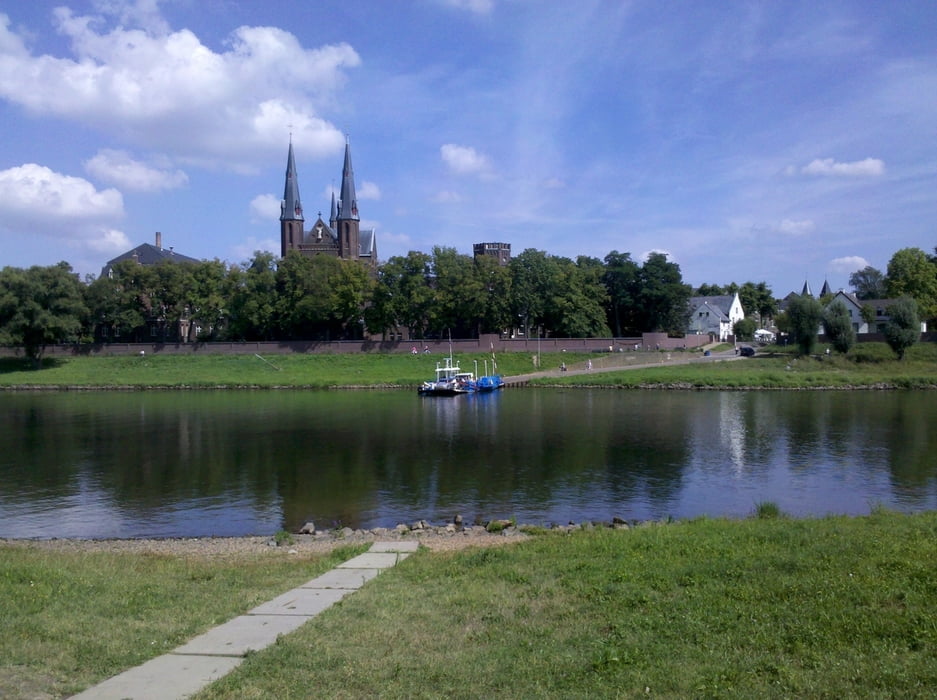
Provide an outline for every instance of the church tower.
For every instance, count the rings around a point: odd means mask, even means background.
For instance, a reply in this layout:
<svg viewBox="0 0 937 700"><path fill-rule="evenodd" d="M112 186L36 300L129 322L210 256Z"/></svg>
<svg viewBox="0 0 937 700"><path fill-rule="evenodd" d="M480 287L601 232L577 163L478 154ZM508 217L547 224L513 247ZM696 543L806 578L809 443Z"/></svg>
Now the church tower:
<svg viewBox="0 0 937 700"><path fill-rule="evenodd" d="M333 201L333 212L334 222L332 226L338 235L339 257L346 259L358 259L360 250L360 223L357 205L353 172L350 153L350 144L346 141L340 196L335 212L335 205Z"/></svg>
<svg viewBox="0 0 937 700"><path fill-rule="evenodd" d="M284 194L281 204L280 228L281 232L281 257L285 257L288 251L299 249L303 242L304 230L304 221L297 179L292 142L290 141L286 174Z"/></svg>

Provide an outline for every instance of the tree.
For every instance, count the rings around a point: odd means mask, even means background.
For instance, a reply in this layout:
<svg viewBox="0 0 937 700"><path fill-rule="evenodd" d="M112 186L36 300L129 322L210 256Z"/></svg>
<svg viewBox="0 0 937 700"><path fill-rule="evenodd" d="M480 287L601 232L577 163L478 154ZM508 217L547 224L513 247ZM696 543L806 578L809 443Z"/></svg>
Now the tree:
<svg viewBox="0 0 937 700"><path fill-rule="evenodd" d="M226 281L226 295L229 300L229 310L226 333L231 338L243 340L269 340L274 337L275 319L277 304L276 273L276 261L273 254L265 251L255 251L253 259L229 271Z"/></svg>
<svg viewBox="0 0 937 700"><path fill-rule="evenodd" d="M371 331L380 332L386 337L387 331L398 332L404 327L408 328L411 338L424 338L431 320L435 301L432 286L432 259L424 253L411 250L405 257L393 256L379 268L377 281L372 294L372 303L365 311L366 324Z"/></svg>
<svg viewBox="0 0 937 700"><path fill-rule="evenodd" d="M704 283L697 288L693 296L721 296L727 293L725 288L716 284L710 284Z"/></svg>
<svg viewBox="0 0 937 700"><path fill-rule="evenodd" d="M750 317L746 317L736 322L733 328L733 332L737 339L750 341L754 339L754 333L757 328L754 319Z"/></svg>
<svg viewBox="0 0 937 700"><path fill-rule="evenodd" d="M794 343L798 345L802 355L807 355L812 352L816 344L818 331L823 315L823 309L819 302L811 297L795 296L790 299L787 310L787 323L789 327L789 332Z"/></svg>
<svg viewBox="0 0 937 700"><path fill-rule="evenodd" d="M856 335L849 312L842 302L836 301L828 306L824 312L822 321L825 334L836 350L844 354L848 352L855 343Z"/></svg>
<svg viewBox="0 0 937 700"><path fill-rule="evenodd" d="M669 333L684 333L687 327L691 287L683 283L679 265L668 261L665 253L651 253L641 269L639 276L639 291L636 298L641 331L665 331Z"/></svg>
<svg viewBox="0 0 937 700"><path fill-rule="evenodd" d="M766 282L762 281L758 283L746 282L737 289L743 309L748 316L757 314L760 322L765 326L765 321L774 315L776 308L776 303L772 290L768 287Z"/></svg>
<svg viewBox="0 0 937 700"><path fill-rule="evenodd" d="M607 309L608 323L614 331L615 336L622 337L625 331L636 332L636 297L640 268L636 262L631 259L630 253L621 253L612 250L604 259L605 269L602 280L607 294Z"/></svg>
<svg viewBox="0 0 937 700"><path fill-rule="evenodd" d="M17 268L7 267L0 271L0 343L22 346L27 357L33 360L35 366L39 368L45 347L49 344L78 340L88 311L84 301L83 286L68 263L61 262L56 265L46 267L34 266L26 270Z"/></svg>
<svg viewBox="0 0 937 700"><path fill-rule="evenodd" d="M906 248L896 252L889 261L886 278L886 288L889 298L910 297L917 302L920 314L926 319L937 318L937 266L930 260L925 252L918 248Z"/></svg>
<svg viewBox="0 0 937 700"><path fill-rule="evenodd" d="M860 300L881 299L885 298L886 293L885 288L885 278L881 271L871 266L867 266L862 269L852 273L849 278L849 283L852 287L856 296Z"/></svg>
<svg viewBox="0 0 937 700"><path fill-rule="evenodd" d="M887 343L896 354L899 360L903 359L906 350L915 344L920 339L920 323L917 304L911 297L902 297L889 307L889 320L886 325L884 333Z"/></svg>
<svg viewBox="0 0 937 700"><path fill-rule="evenodd" d="M871 325L875 322L877 315L876 309L871 304L863 304L860 309L860 315L863 321L870 326L871 331Z"/></svg>

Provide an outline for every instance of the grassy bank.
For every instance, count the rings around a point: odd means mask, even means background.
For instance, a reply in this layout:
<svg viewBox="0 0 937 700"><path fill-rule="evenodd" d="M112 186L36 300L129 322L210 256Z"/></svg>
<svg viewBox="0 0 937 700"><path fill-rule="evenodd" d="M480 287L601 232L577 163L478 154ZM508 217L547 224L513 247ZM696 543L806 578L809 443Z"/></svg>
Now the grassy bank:
<svg viewBox="0 0 937 700"><path fill-rule="evenodd" d="M297 561L283 557L252 556L234 559L208 560L158 555L97 552L64 552L17 546L0 548L0 698L64 697L155 656L165 653L203 632L335 566L363 549L342 548L330 554Z"/></svg>
<svg viewBox="0 0 937 700"><path fill-rule="evenodd" d="M434 376L435 364L443 359L441 355L377 354L366 354L218 355L212 354L80 357L47 359L38 371L25 360L0 358L0 388L217 388L254 387L258 388L413 387ZM884 344L863 344L846 356L798 358L789 351L768 348L757 356L730 362L703 361L700 352L578 353L541 353L541 368L553 371L549 376L532 380L532 384L563 386L593 386L631 388L759 388L778 389L876 387L881 388L937 388L937 344L917 344L900 363ZM505 353L497 356L498 374L516 376L538 371L530 353ZM484 374L486 360L490 371L491 353L466 353L454 357L463 369ZM591 360L594 371L561 373L557 369L564 363L572 370L584 370Z"/></svg>
<svg viewBox="0 0 937 700"><path fill-rule="evenodd" d="M865 344L856 348L846 356L821 354L810 357L798 357L790 351L770 348L753 357L731 362L710 362L687 364L666 364L656 367L532 379L532 384L555 386L589 386L615 388L651 388L726 389L757 388L766 389L937 388L937 344L924 344L913 347L902 361L897 361L885 344Z"/></svg>
<svg viewBox="0 0 937 700"><path fill-rule="evenodd" d="M903 515L877 510L867 517L801 520L767 517L736 521L706 519L621 530L579 531L565 535L547 533L508 547L417 554L263 652L251 655L239 669L207 689L198 698L415 697L806 697L931 697L937 682L937 514ZM60 695L163 652L212 622L220 622L312 575L316 563L194 562L134 555L48 555L22 548L0 548L0 592L4 621L0 661L0 694L9 695L10 683L30 679L29 691Z"/></svg>
<svg viewBox="0 0 937 700"><path fill-rule="evenodd" d="M42 370L34 370L27 361L9 358L0 359L0 387L101 387L156 388L276 387L321 388L349 386L397 386L414 387L435 376L436 363L443 359L441 355L376 354L302 354L259 356L253 355L164 355L57 358L44 361ZM505 375L534 371L532 356L525 353L508 353L497 356L498 372ZM474 372L476 360L479 374L484 374L485 362L491 367L491 353L459 354L455 359L463 369ZM573 362L588 356L570 353Z"/></svg>

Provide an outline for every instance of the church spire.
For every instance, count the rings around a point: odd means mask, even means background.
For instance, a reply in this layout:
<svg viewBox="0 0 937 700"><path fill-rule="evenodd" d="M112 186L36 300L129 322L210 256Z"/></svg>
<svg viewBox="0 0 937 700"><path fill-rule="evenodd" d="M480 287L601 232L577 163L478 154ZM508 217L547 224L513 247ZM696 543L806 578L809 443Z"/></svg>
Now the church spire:
<svg viewBox="0 0 937 700"><path fill-rule="evenodd" d="M290 141L285 181L284 195L281 204L281 221L304 221L300 198L292 142Z"/></svg>
<svg viewBox="0 0 937 700"><path fill-rule="evenodd" d="M359 220L356 198L353 172L350 153L350 145L346 139L346 143L339 205L338 220Z"/></svg>

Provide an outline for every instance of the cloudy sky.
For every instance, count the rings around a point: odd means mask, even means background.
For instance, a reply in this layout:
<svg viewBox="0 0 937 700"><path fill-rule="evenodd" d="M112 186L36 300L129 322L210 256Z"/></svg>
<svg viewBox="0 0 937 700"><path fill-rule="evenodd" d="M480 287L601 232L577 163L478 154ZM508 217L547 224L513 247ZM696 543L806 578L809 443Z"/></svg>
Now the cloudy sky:
<svg viewBox="0 0 937 700"><path fill-rule="evenodd" d="M518 0L264 0L0 0L0 264L22 267L67 260L81 273L98 273L105 261L162 233L163 244L193 257L243 262L257 249L279 252L279 209L291 132L307 224L328 207L331 188L340 184L342 148L350 140L363 226L376 226L380 259L442 244L470 254L474 242L499 241L573 258L628 251L638 260L651 251L667 252L690 284L767 281L779 297L804 284L846 287L850 272L869 264L884 270L893 251L914 245L932 253L937 235L937 5L933 0L891 2L709 2Z"/></svg>

